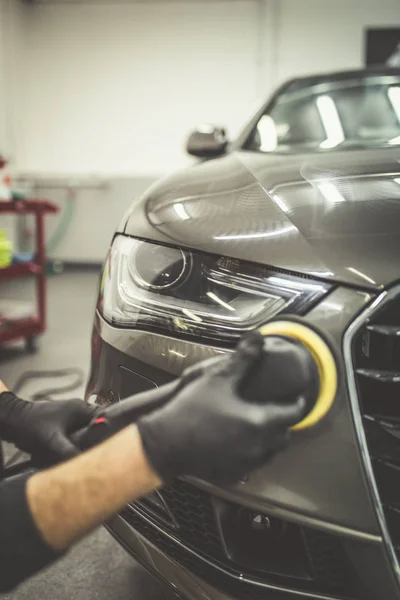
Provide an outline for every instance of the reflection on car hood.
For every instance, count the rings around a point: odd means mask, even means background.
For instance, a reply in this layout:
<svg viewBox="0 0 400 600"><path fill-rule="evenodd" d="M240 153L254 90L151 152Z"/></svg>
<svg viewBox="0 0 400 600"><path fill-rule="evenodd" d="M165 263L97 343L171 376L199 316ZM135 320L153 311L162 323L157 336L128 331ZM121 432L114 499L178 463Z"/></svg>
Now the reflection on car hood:
<svg viewBox="0 0 400 600"><path fill-rule="evenodd" d="M247 260L364 287L382 287L400 278L400 149L393 148L293 156L239 152L183 170L153 185L142 199L134 204L125 226L127 234Z"/></svg>

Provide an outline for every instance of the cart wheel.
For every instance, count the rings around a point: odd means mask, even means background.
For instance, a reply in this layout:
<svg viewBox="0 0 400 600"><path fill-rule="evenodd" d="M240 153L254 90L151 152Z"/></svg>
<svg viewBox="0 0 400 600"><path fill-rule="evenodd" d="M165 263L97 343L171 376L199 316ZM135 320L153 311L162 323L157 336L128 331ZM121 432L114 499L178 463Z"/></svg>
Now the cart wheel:
<svg viewBox="0 0 400 600"><path fill-rule="evenodd" d="M38 349L38 341L37 337L33 336L26 338L25 342L26 346L26 350L30 353L35 353Z"/></svg>

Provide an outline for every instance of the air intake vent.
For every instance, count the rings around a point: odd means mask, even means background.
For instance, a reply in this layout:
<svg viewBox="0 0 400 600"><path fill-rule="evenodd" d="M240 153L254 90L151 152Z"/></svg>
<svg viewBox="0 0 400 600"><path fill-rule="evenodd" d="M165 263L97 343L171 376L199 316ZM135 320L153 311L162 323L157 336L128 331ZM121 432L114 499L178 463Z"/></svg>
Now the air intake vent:
<svg viewBox="0 0 400 600"><path fill-rule="evenodd" d="M352 349L354 373L365 434L376 484L393 547L399 559L400 553L400 294L390 294L367 319L354 338Z"/></svg>
<svg viewBox="0 0 400 600"><path fill-rule="evenodd" d="M137 531L183 566L239 600L262 600L270 595L261 584L279 586L307 593L335 594L335 598L354 598L355 584L340 538L265 515L213 496L184 481L176 480L159 491L156 498L151 497L127 507L122 515Z"/></svg>

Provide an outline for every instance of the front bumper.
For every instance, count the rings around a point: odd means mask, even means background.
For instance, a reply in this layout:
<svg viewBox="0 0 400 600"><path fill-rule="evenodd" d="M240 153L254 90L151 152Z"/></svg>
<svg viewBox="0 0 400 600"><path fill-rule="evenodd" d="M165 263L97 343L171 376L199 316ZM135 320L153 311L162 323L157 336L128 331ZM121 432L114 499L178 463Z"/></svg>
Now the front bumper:
<svg viewBox="0 0 400 600"><path fill-rule="evenodd" d="M348 567L352 574L351 590L313 590L296 586L296 582L265 577L248 577L246 571L221 569L221 564L202 554L196 557L196 548L183 544L178 535L170 535L167 529L133 507L128 509L109 523L111 531L131 553L175 587L183 597L195 600L206 597L215 599L230 598L285 600L291 598L351 598L398 600L400 595L382 537L359 449L344 377L342 381L334 408L328 418L315 429L294 437L289 448L271 461L267 466L252 475L247 481L227 489L220 489L198 481L190 483L208 494L298 526L309 531L318 531L339 541ZM87 392L103 404L111 403L150 387L168 382L189 365L215 354L219 349L143 332L113 328L96 315L92 344L92 369ZM308 314L310 322L328 331L340 353L343 335L355 317L372 299L367 293L338 288Z"/></svg>

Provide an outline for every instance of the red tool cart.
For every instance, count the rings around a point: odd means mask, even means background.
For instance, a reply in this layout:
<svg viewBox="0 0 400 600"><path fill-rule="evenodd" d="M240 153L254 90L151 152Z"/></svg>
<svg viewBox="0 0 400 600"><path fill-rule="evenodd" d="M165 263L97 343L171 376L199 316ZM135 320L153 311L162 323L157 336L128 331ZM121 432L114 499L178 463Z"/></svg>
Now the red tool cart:
<svg viewBox="0 0 400 600"><path fill-rule="evenodd" d="M36 287L37 309L36 313L28 317L8 320L4 318L0 325L0 344L19 339L25 339L28 350L33 351L36 347L36 337L44 332L46 328L46 262L45 229L44 222L46 214L54 214L58 212L58 206L46 200L34 199L13 201L0 201L0 214L10 213L18 215L27 214L34 215L36 228L35 253L31 261L16 263L4 268L0 268L0 281L32 276L36 277Z"/></svg>

